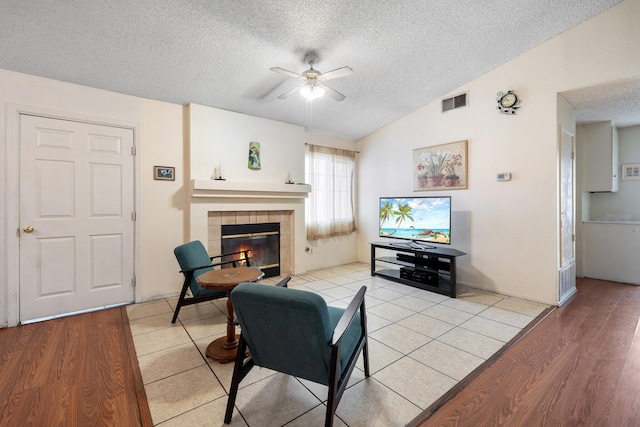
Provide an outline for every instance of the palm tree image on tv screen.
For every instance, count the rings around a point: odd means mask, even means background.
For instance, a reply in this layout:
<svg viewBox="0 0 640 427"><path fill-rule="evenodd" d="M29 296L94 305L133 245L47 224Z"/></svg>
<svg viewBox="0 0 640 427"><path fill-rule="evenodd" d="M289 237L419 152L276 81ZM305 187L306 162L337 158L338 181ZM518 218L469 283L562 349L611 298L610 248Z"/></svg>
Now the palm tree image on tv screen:
<svg viewBox="0 0 640 427"><path fill-rule="evenodd" d="M444 244L451 244L451 197L445 196L443 197L421 197L399 198L380 198L379 237L394 238Z"/></svg>

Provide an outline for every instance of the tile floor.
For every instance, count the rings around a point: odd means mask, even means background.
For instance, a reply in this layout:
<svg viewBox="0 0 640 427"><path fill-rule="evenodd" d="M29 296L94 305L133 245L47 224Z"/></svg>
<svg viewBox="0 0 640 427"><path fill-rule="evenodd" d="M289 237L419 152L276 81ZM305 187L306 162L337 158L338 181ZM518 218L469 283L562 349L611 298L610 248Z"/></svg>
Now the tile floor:
<svg viewBox="0 0 640 427"><path fill-rule="evenodd" d="M316 291L331 305L345 307L361 286L367 286L366 296L371 377L365 381L360 360L337 409L334 426L404 426L460 380L493 354L545 309L545 305L459 286L456 299L370 276L369 264L355 263L315 271L292 278L288 287ZM207 345L214 339L224 335L226 330L226 299L183 307L175 325L170 323L176 299L172 298L128 306L128 315L154 425L173 426L222 425L234 363L221 364L203 356ZM256 427L279 426L323 426L327 387L259 368L254 368L241 384L231 425ZM276 283L278 278L268 278L263 282Z"/></svg>

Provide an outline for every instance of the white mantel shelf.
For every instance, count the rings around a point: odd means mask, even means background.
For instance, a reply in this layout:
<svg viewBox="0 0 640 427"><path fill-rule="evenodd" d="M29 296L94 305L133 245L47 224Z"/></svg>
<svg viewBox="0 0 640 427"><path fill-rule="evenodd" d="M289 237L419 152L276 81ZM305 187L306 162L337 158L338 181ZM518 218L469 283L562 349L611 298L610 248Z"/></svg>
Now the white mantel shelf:
<svg viewBox="0 0 640 427"><path fill-rule="evenodd" d="M223 180L202 180L194 179L192 182L192 197L197 198L299 198L306 198L311 190L311 186L307 184L287 184L256 182L239 182Z"/></svg>

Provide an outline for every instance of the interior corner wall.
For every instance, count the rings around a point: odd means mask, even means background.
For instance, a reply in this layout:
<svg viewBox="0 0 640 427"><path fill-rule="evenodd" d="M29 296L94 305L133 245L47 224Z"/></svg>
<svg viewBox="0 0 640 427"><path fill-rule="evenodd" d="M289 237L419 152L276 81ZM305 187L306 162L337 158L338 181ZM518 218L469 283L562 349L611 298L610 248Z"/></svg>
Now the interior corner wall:
<svg viewBox="0 0 640 427"><path fill-rule="evenodd" d="M304 176L304 127L190 103L189 107L189 138L190 180L209 180L215 168L222 167L224 178L230 181L249 183L284 183L289 173L295 178ZM189 230L189 239L207 240L207 211L293 210L295 236L294 243L293 264L294 273L298 274L307 271L304 254L305 242L304 199L218 197L209 199L205 198L190 201ZM252 140L260 143L261 169L253 170L248 168L249 144Z"/></svg>
<svg viewBox="0 0 640 427"><path fill-rule="evenodd" d="M558 167L557 93L629 77L640 72L640 58L634 45L640 38L640 0L625 0L616 6L552 39L477 79L455 89L449 93L469 92L469 107L440 113L440 100L436 100L359 141L359 219L358 258L365 263L369 260L369 242L377 239L378 201L379 196L452 195L452 246L468 254L458 259L458 280L471 286L557 305L558 245ZM468 166L469 188L465 190L415 193L413 189L412 149L468 139ZM496 92L514 90L522 100L521 108L512 116L500 114L496 108ZM496 182L496 173L511 172L512 181Z"/></svg>
<svg viewBox="0 0 640 427"><path fill-rule="evenodd" d="M224 178L231 181L246 182L263 182L284 183L290 170L296 178L304 175L304 127L229 111L193 104L189 104L190 122L190 179L209 180L216 167L221 166L224 172ZM248 168L248 160L249 144L252 140L260 143L261 169L253 170Z"/></svg>
<svg viewBox="0 0 640 427"><path fill-rule="evenodd" d="M201 179L208 180L216 167L221 167L227 180L242 182L264 182L283 183L290 172L296 182L304 182L305 143L355 150L357 141L306 131L299 126L194 104L189 104L189 139L190 179ZM356 235L313 242L307 242L303 200L293 204L276 199L262 200L217 199L208 205L222 211L228 210L295 209L295 234L294 273L299 274L311 270L356 261ZM201 218L203 200L191 204L190 238L202 238L206 232L206 223ZM247 169L249 141L258 141L261 145L261 170ZM304 250L308 247L315 248L311 252Z"/></svg>
<svg viewBox="0 0 640 427"><path fill-rule="evenodd" d="M139 114L141 125L141 148L138 153L141 157L141 168L140 172L142 205L138 212L138 220L140 225L139 258L140 277L139 281L141 301L145 301L178 294L184 281L173 252L176 246L185 243L184 224L188 216L188 197L190 185L188 178L188 164L185 148L186 141L184 119L184 107L180 105L144 99L139 100ZM175 167L175 181L154 180L154 166L168 166Z"/></svg>

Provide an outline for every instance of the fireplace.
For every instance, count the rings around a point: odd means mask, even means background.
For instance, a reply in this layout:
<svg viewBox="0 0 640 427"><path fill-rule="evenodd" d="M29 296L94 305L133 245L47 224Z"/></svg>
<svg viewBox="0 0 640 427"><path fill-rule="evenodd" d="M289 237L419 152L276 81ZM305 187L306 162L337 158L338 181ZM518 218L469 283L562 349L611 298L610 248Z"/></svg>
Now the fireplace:
<svg viewBox="0 0 640 427"><path fill-rule="evenodd" d="M276 223L280 225L279 247L280 251L279 255L280 275L291 275L294 270L294 246L295 236L294 232L295 216L293 210L264 210L222 211L209 209L206 214L207 222L207 249L210 254L219 254L223 253L222 230L222 226L233 225L249 225L269 223ZM255 261L250 265L255 266Z"/></svg>
<svg viewBox="0 0 640 427"><path fill-rule="evenodd" d="M280 264L280 223L258 223L254 224L243 224L221 225L221 243L222 253L231 253L246 250L250 250L249 254L251 258L250 263L251 267L258 267L265 273L265 277L270 277L279 276L281 271Z"/></svg>

